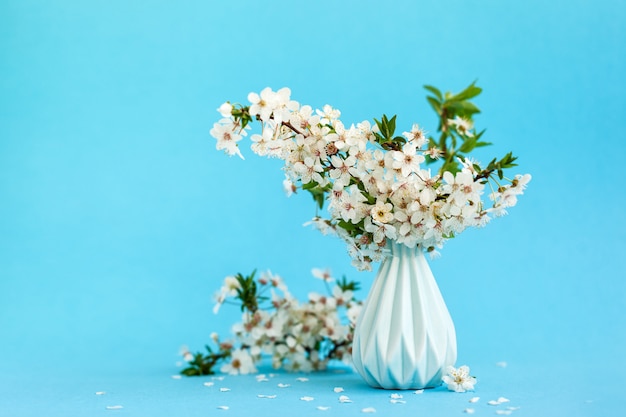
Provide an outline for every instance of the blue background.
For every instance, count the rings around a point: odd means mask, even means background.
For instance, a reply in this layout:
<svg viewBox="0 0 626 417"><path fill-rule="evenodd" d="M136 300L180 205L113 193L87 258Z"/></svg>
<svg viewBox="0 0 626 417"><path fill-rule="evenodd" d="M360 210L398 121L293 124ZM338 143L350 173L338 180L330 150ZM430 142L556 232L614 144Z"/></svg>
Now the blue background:
<svg viewBox="0 0 626 417"><path fill-rule="evenodd" d="M363 282L362 299L374 275L352 270L343 244L302 226L315 212L309 196L283 197L280 164L247 153L245 162L219 153L208 131L219 116L215 109L225 100L244 102L249 91L289 86L294 99L318 107L328 103L340 109L346 123L397 113L400 130L418 122L434 132L436 119L424 100L423 83L458 92L476 78L485 91L476 101L483 112L476 121L495 145L484 150L483 162L512 150L519 156L519 172L534 175L530 187L510 215L450 242L431 265L457 327L460 364L467 363L479 378L477 414L495 414L485 401L504 395L520 408L513 415L623 415L623 370L626 365L625 280L624 181L626 98L626 5L619 1L505 1L501 0L292 2L138 1L0 1L0 416L111 414L103 407L123 402L125 415L206 415L227 400L194 379L173 380L180 344L200 350L213 330L226 334L238 315L234 308L213 316L211 298L225 275L260 268L281 274L298 297L324 288L309 275L312 267L325 267ZM308 392L331 405L330 414L356 414L369 405L401 415L458 415L468 405L466 396L432 390L419 397L406 392L407 405L389 405L388 392L368 389L354 373L312 376L307 389L261 404L255 378L226 378L233 390L230 414L292 411L319 413L311 404L296 400ZM336 404L335 384L345 386L355 400L353 405ZM295 375L280 375L281 382L294 381ZM108 398L93 395L106 389Z"/></svg>

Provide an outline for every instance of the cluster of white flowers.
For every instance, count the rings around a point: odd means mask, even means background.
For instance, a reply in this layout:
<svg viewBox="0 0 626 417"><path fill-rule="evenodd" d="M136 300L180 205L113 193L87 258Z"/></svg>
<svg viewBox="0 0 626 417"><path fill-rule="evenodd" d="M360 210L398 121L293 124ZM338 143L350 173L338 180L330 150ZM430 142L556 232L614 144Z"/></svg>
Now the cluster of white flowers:
<svg viewBox="0 0 626 417"><path fill-rule="evenodd" d="M325 369L330 360L340 360L350 364L353 328L361 307L361 302L354 299L353 291L337 284L332 287L328 284L334 280L329 271L313 269L313 275L323 280L326 284L330 294L310 293L307 302L302 303L292 296L281 277L270 272L263 273L257 281L260 289L259 295L268 290L272 308L266 309L244 310L241 321L233 326L235 341L221 342L216 334L212 335L213 340L220 346L220 350L229 352L227 362L219 370L231 374L245 374L257 372L256 365L264 356L270 356L274 367L294 371L308 372ZM236 277L226 277L222 287L217 296L217 306L238 297L237 290L242 288ZM193 356L187 355L187 361L191 360Z"/></svg>
<svg viewBox="0 0 626 417"><path fill-rule="evenodd" d="M242 156L237 142L245 136L250 122L255 119L261 122L262 131L251 136L253 152L259 155L279 158L285 161L285 190L292 194L297 184L305 189L322 190L328 203L329 219L317 217L311 222L324 233L333 233L346 241L354 265L359 269L370 269L371 261L379 261L386 252L386 245L389 240L412 247L419 245L435 254L444 241L470 227L484 226L492 216L504 215L508 207L514 206L531 178L529 174L516 176L505 184L499 182L492 186L492 179L481 175L478 164L468 158L460 159L461 169L457 172L433 173L425 167L426 156L433 160L443 154L426 136L423 129L417 124L403 134L403 144L394 149L382 147L378 140L379 126L365 121L347 127L340 119L340 111L327 105L321 110L290 100L290 90L284 87L276 92L266 87L260 94L252 93L248 96L250 106L237 108L226 102L218 109L223 117L210 132L217 140L217 149L222 149L228 154ZM465 139L475 135L469 120L456 117L447 121ZM491 186L489 208L482 199L486 183Z"/></svg>

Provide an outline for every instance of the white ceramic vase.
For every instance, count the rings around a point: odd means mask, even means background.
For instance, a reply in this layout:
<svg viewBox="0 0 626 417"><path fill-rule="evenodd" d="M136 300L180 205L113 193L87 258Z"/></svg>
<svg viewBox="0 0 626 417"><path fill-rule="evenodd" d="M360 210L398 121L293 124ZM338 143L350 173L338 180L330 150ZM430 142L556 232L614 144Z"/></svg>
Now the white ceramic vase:
<svg viewBox="0 0 626 417"><path fill-rule="evenodd" d="M455 363L457 354L454 324L422 250L393 242L390 246L391 256L384 259L356 324L353 343L353 361L356 369L370 386L387 389L418 389L440 386L447 367Z"/></svg>

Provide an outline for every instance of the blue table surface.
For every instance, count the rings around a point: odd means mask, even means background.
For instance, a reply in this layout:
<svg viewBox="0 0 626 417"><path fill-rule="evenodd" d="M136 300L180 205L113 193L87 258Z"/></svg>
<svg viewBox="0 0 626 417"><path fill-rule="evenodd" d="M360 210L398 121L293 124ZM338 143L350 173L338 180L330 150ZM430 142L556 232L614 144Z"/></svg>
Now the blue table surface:
<svg viewBox="0 0 626 417"><path fill-rule="evenodd" d="M261 367L259 374L241 376L221 375L198 377L178 377L178 367L122 373L106 372L90 375L67 372L46 375L5 373L0 378L0 415L14 417L37 416L102 416L121 415L146 416L204 416L209 415L242 416L252 415L259 416L291 415L350 416L374 412L379 415L414 416L450 416L470 414L473 408L473 415L556 416L623 416L624 403L619 380L612 380L607 372L594 372L594 367L580 364L501 363L495 361L491 363L474 364L471 372L479 377L474 392L456 393L447 390L445 386L420 392L412 390L396 391L370 388L351 368L340 364L332 366L325 372L306 374L287 373ZM510 401L490 406L489 401L505 398ZM344 394L352 402L340 402Z"/></svg>

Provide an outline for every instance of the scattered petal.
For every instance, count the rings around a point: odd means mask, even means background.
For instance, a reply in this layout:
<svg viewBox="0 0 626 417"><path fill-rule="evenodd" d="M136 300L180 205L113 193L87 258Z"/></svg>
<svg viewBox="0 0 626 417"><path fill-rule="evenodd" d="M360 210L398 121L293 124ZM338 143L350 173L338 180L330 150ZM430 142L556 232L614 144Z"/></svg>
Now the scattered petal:
<svg viewBox="0 0 626 417"><path fill-rule="evenodd" d="M274 399L278 396L276 395L268 395L258 394L257 397L259 398Z"/></svg>
<svg viewBox="0 0 626 417"><path fill-rule="evenodd" d="M276 385L280 388L285 388L290 387L290 384L289 384L280 383Z"/></svg>
<svg viewBox="0 0 626 417"><path fill-rule="evenodd" d="M336 387L332 390L336 393L344 392L344 388L342 387Z"/></svg>
<svg viewBox="0 0 626 417"><path fill-rule="evenodd" d="M363 408L361 411L364 413L375 413L376 411L376 409L372 407L366 407L368 408Z"/></svg>
<svg viewBox="0 0 626 417"><path fill-rule="evenodd" d="M270 373L268 376L271 378L275 377L276 375L277 374Z"/></svg>
<svg viewBox="0 0 626 417"><path fill-rule="evenodd" d="M183 362L181 361L177 361L176 363L175 361L175 366L177 367L181 367L183 366Z"/></svg>
<svg viewBox="0 0 626 417"><path fill-rule="evenodd" d="M99 391L94 394L100 396L100 395L104 395L107 393L104 391Z"/></svg>
<svg viewBox="0 0 626 417"><path fill-rule="evenodd" d="M507 362L503 361L499 362L497 362L496 365L498 367L504 368L508 366Z"/></svg>
<svg viewBox="0 0 626 417"><path fill-rule="evenodd" d="M500 397L496 400L491 400L487 403L490 405L494 406L509 402L510 402L510 400L504 397Z"/></svg>
<svg viewBox="0 0 626 417"><path fill-rule="evenodd" d="M480 397L474 397L470 399L469 402L471 403L475 403L479 401L480 399Z"/></svg>
<svg viewBox="0 0 626 417"><path fill-rule="evenodd" d="M468 414L473 414L475 413L475 409L471 408L467 408L463 411Z"/></svg>
<svg viewBox="0 0 626 417"><path fill-rule="evenodd" d="M339 401L342 403L351 403L352 401L349 397L345 395L341 395L339 398Z"/></svg>
<svg viewBox="0 0 626 417"><path fill-rule="evenodd" d="M395 393L394 393L390 395L390 398L393 399L402 399L403 397L403 395Z"/></svg>
<svg viewBox="0 0 626 417"><path fill-rule="evenodd" d="M224 377L222 376L215 376L211 378L211 379L219 381L223 381L224 379Z"/></svg>
<svg viewBox="0 0 626 417"><path fill-rule="evenodd" d="M264 377L262 378L257 378L257 382L268 382L269 380L268 378Z"/></svg>
<svg viewBox="0 0 626 417"><path fill-rule="evenodd" d="M307 401L307 402L315 400L314 399L314 397L306 396L304 396L299 399L302 401Z"/></svg>
<svg viewBox="0 0 626 417"><path fill-rule="evenodd" d="M390 403L395 404L406 404L406 401L405 400L395 399L390 399Z"/></svg>
<svg viewBox="0 0 626 417"><path fill-rule="evenodd" d="M229 406L221 405L223 406L217 406L217 409L224 410L229 410Z"/></svg>
<svg viewBox="0 0 626 417"><path fill-rule="evenodd" d="M209 387L214 386L214 382L204 382L203 385L207 387Z"/></svg>
<svg viewBox="0 0 626 417"><path fill-rule="evenodd" d="M123 409L123 406L119 405L115 405L111 406L106 406L106 409L109 410L118 410Z"/></svg>
<svg viewBox="0 0 626 417"><path fill-rule="evenodd" d="M183 377L180 375L172 375L171 378L174 379L180 379Z"/></svg>
<svg viewBox="0 0 626 417"><path fill-rule="evenodd" d="M508 415L512 414L512 411L510 410L496 410L496 414L501 415Z"/></svg>
<svg viewBox="0 0 626 417"><path fill-rule="evenodd" d="M322 411L326 411L331 408L327 406L318 406L317 409Z"/></svg>
<svg viewBox="0 0 626 417"><path fill-rule="evenodd" d="M515 411L520 409L522 407L516 406L518 407L514 407L510 406L511 407L507 407L507 410Z"/></svg>
<svg viewBox="0 0 626 417"><path fill-rule="evenodd" d="M229 388L222 387L221 389L220 387L220 392L228 392L232 390Z"/></svg>
<svg viewBox="0 0 626 417"><path fill-rule="evenodd" d="M296 378L297 381L302 382L308 382L309 380L308 378L304 377L300 377Z"/></svg>
<svg viewBox="0 0 626 417"><path fill-rule="evenodd" d="M423 394L424 390L423 389L419 389L415 391L414 390L414 394Z"/></svg>

